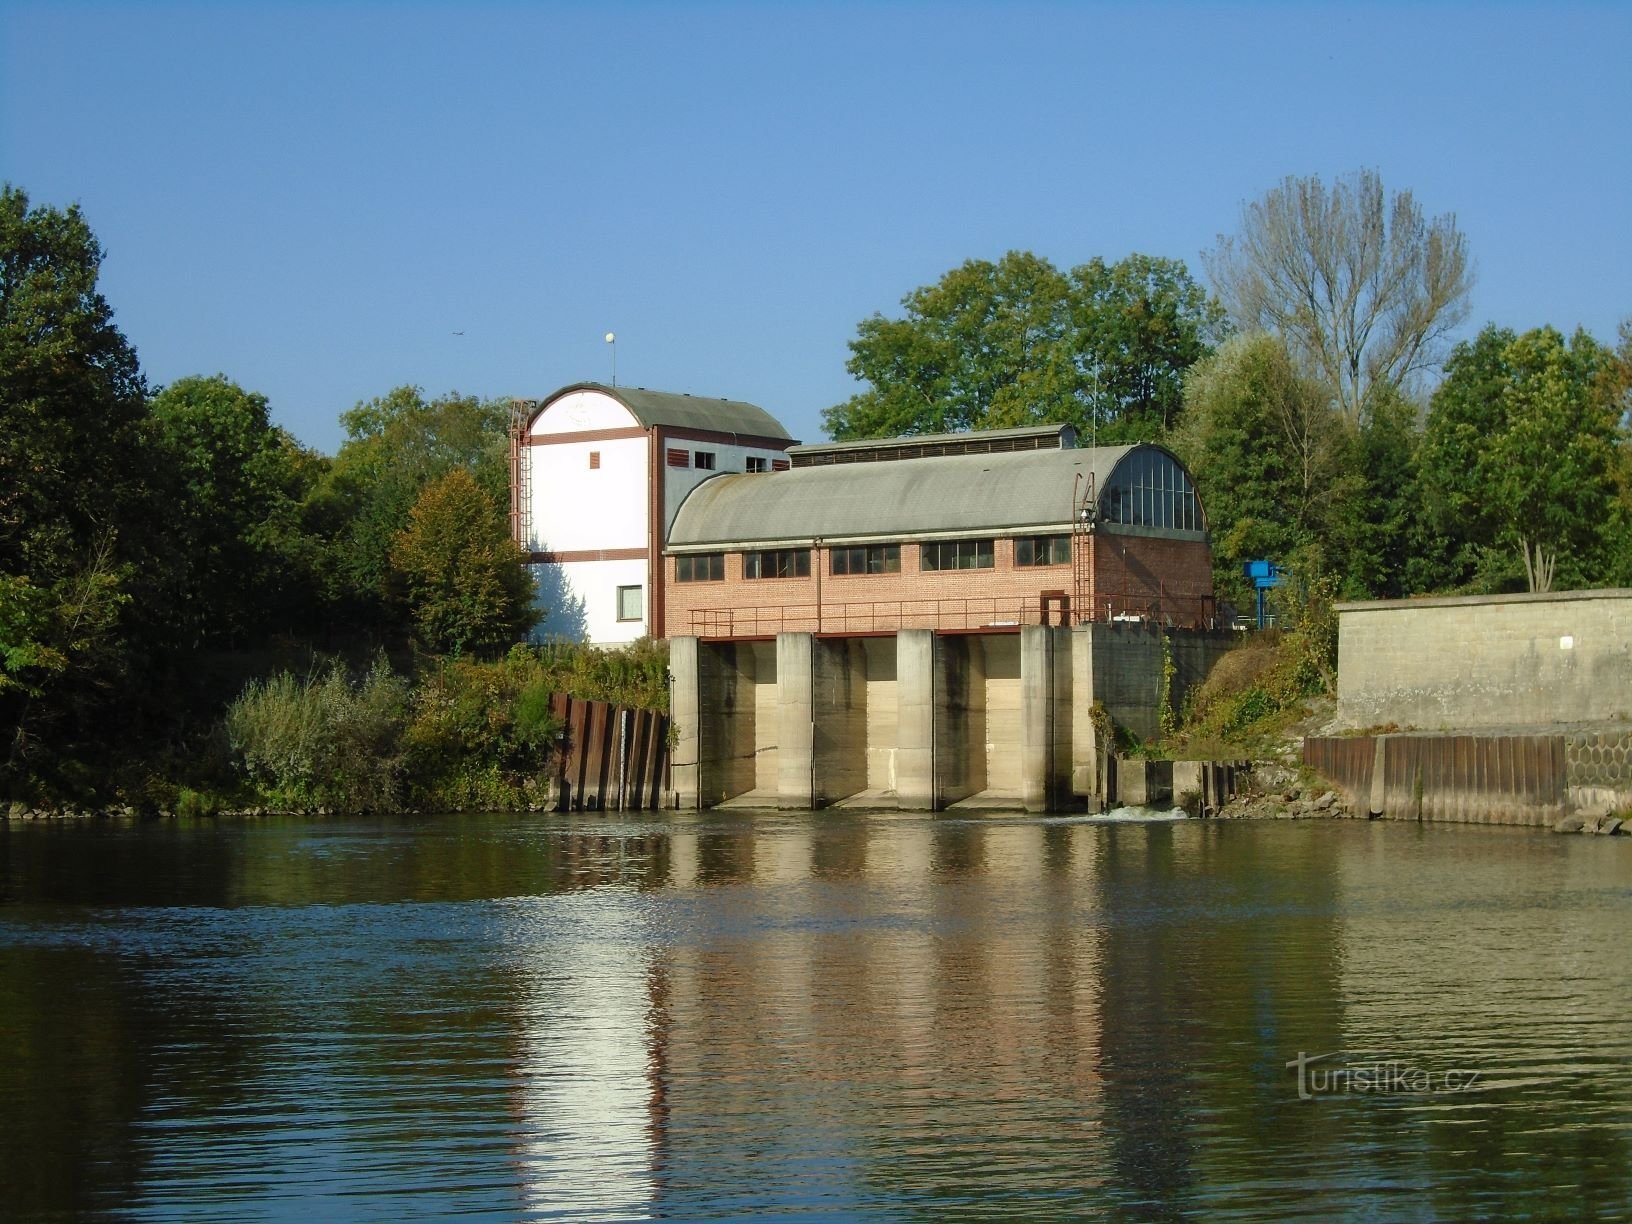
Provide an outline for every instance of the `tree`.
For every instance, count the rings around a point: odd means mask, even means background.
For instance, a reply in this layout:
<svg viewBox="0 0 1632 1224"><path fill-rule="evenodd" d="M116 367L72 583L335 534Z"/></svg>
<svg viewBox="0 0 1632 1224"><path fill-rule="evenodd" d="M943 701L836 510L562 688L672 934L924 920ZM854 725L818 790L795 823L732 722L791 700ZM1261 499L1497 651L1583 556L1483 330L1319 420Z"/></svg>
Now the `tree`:
<svg viewBox="0 0 1632 1224"><path fill-rule="evenodd" d="M425 488L410 512L408 525L396 538L390 559L405 578L420 639L431 651L453 654L494 652L511 644L537 621L532 585L521 549L511 537L493 499L479 487L469 470L458 466Z"/></svg>
<svg viewBox="0 0 1632 1224"><path fill-rule="evenodd" d="M1161 436L1176 424L1183 402L1185 372L1228 334L1227 318L1220 304L1192 279L1181 261L1135 254L1111 265L1098 257L1070 272L1078 385L1087 384L1089 418L1107 429L1106 438L1147 439Z"/></svg>
<svg viewBox="0 0 1632 1224"><path fill-rule="evenodd" d="M6 740L0 790L17 790L24 776L77 743L96 743L106 736L96 717L130 659L119 628L143 559L144 529L153 516L144 481L151 468L142 432L146 392L134 351L113 323L111 309L96 287L103 252L77 208L31 208L25 192L6 184L0 191L0 622L7 639L0 643L0 732Z"/></svg>
<svg viewBox="0 0 1632 1224"><path fill-rule="evenodd" d="M305 508L308 528L330 540L324 563L331 600L339 607L349 605L349 616L366 628L389 631L394 626L391 550L422 490L455 468L467 468L496 505L508 504L507 432L509 403L452 394L428 401L418 387L400 387L379 398L359 404L340 417L349 436Z"/></svg>
<svg viewBox="0 0 1632 1224"><path fill-rule="evenodd" d="M1219 236L1218 245L1203 257L1211 280L1233 320L1242 328L1267 330L1281 335L1302 367L1325 385L1332 400L1353 425L1362 424L1381 388L1405 389L1413 375L1433 365L1448 334L1466 317L1473 276L1464 239L1450 213L1426 219L1409 190L1388 196L1376 171L1363 170L1338 179L1329 190L1318 176L1290 177L1255 202L1244 205L1237 234Z"/></svg>
<svg viewBox="0 0 1632 1224"><path fill-rule="evenodd" d="M1448 554L1447 578L1460 585L1496 590L1514 583L1520 570L1530 591L1603 582L1611 565L1609 531L1620 496L1617 478L1618 387L1612 354L1582 331L1568 340L1548 326L1519 335L1490 325L1471 343L1459 344L1446 365L1447 377L1433 397L1426 425L1422 457L1422 484L1432 521L1455 544Z"/></svg>
<svg viewBox="0 0 1632 1224"><path fill-rule="evenodd" d="M1222 312L1191 279L1181 262L1136 255L1113 265L1097 259L1064 275L1046 260L1027 252L1010 252L997 262L971 260L903 298L904 319L874 316L860 323L846 368L870 388L823 413L827 430L838 440L1065 422L1106 441L1152 435L1172 421L1181 402L1182 372L1208 349L1222 323Z"/></svg>
<svg viewBox="0 0 1632 1224"><path fill-rule="evenodd" d="M1193 367L1186 378L1184 417L1169 440L1197 482L1213 539L1217 585L1242 600L1247 596L1239 568L1243 561L1265 557L1286 564L1324 567L1323 544L1330 509L1345 474L1351 438L1327 406L1321 389L1300 374L1279 338L1259 333L1234 337Z"/></svg>
<svg viewBox="0 0 1632 1224"><path fill-rule="evenodd" d="M299 566L299 506L321 466L283 430L271 424L267 401L220 376L181 378L157 394L151 402L151 429L175 490L168 568L176 582L178 618L190 642L243 640L255 630L287 628L289 612L310 600Z"/></svg>

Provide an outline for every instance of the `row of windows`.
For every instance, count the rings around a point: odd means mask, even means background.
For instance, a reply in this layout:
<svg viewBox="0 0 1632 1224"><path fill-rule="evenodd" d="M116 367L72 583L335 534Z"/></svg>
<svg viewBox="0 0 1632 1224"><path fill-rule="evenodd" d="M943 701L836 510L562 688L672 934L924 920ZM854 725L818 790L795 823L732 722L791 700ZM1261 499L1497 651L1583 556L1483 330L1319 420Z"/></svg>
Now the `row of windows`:
<svg viewBox="0 0 1632 1224"><path fill-rule="evenodd" d="M995 568L995 541L991 539L928 541L920 546L920 568L925 571ZM898 573L901 569L900 544L835 547L829 552L829 572L835 576ZM743 574L747 579L809 577L811 562L810 549L781 549L743 553ZM1016 538L1015 543L1015 565L1027 567L1070 564L1072 539L1066 533ZM683 554L676 558L676 582L723 581L724 577L724 553Z"/></svg>
<svg viewBox="0 0 1632 1224"><path fill-rule="evenodd" d="M717 451L690 451L684 448L668 448L666 452L666 465L672 468L693 468L697 470L716 470L718 457ZM772 459L762 456L747 456L744 471L751 473L761 473L769 471L788 471L791 463L786 459ZM591 468L600 466L598 452L591 452Z"/></svg>

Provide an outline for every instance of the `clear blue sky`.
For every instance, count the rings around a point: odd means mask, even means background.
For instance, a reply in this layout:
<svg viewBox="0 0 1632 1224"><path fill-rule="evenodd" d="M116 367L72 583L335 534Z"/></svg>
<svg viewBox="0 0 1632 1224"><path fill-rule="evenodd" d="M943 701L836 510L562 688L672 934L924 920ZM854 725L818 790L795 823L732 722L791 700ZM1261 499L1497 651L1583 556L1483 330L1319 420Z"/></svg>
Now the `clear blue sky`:
<svg viewBox="0 0 1632 1224"><path fill-rule="evenodd" d="M403 383L491 396L540 396L567 382L610 376L606 331L616 331L619 382L756 401L807 440L820 437L819 411L857 389L843 367L857 322L966 259L1028 248L1062 266L1136 251L1183 259L1201 276L1199 256L1253 198L1284 176L1377 167L1389 188L1411 188L1429 213L1454 212L1478 264L1472 324L1583 326L1606 340L1632 308L1632 5L1476 4L1307 5L102 3L0 1L0 174L43 204L80 203L107 251L102 286L152 383L219 371L270 398L275 418L305 442L333 452L341 410Z"/></svg>

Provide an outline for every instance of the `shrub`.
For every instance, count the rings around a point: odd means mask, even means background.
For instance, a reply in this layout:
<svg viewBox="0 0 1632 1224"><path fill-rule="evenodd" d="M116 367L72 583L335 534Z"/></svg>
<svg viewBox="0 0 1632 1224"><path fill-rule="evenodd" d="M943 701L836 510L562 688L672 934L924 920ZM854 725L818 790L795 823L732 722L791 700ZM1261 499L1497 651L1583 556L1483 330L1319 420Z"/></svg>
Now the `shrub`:
<svg viewBox="0 0 1632 1224"><path fill-rule="evenodd" d="M365 676L354 682L337 663L323 675L301 680L287 672L251 684L229 708L225 723L230 741L248 773L275 804L305 808L317 807L341 810L396 810L402 803L402 759L399 745L406 720L408 687L380 657Z"/></svg>

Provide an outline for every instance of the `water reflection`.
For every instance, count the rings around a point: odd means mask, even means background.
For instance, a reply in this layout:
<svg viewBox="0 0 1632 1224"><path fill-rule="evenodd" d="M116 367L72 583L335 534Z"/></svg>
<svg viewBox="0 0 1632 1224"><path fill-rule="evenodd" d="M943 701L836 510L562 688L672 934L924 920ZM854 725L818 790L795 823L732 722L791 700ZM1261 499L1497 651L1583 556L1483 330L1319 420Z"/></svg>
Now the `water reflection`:
<svg viewBox="0 0 1632 1224"><path fill-rule="evenodd" d="M14 829L0 836L0 980L0 1175L19 1213L179 1217L312 1212L343 1218L462 1213L599 1218L876 1210L928 1218L1102 1214L1458 1216L1632 1208L1626 1133L1632 1120L1631 963L1612 937L1632 916L1632 847L1508 831L1352 825L1140 824L753 813L598 824L553 818L453 817L407 821ZM1474 1093L1328 1094L1302 1101L1287 1063L1302 1053L1480 1071Z"/></svg>

